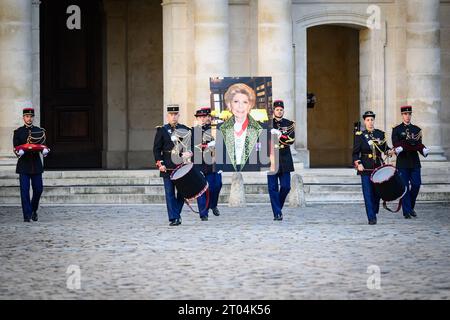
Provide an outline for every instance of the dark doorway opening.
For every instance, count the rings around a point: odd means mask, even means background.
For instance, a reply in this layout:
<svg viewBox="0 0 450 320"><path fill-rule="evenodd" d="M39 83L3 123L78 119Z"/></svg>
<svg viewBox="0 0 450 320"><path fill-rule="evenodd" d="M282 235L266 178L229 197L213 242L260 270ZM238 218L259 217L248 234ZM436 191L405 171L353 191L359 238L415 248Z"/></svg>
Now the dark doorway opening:
<svg viewBox="0 0 450 320"><path fill-rule="evenodd" d="M314 93L317 99L314 108L308 109L307 119L308 129L308 148L310 152L310 167L347 167L351 166L354 122L360 119L359 113L360 105L359 30L349 27L333 25L321 25L307 29L307 89L309 93Z"/></svg>
<svg viewBox="0 0 450 320"><path fill-rule="evenodd" d="M41 125L47 130L47 143L52 151L46 159L45 164L47 168L102 168L102 22L102 0L41 0L40 9L41 113Z"/></svg>

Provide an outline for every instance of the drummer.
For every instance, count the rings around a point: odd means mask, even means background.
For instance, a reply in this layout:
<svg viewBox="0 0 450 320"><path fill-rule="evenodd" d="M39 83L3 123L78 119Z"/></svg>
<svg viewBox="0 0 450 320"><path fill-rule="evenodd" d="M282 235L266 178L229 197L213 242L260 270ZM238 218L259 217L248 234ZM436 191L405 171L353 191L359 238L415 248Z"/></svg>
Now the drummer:
<svg viewBox="0 0 450 320"><path fill-rule="evenodd" d="M43 161L41 154L46 157L50 151L49 148L45 148L41 151L25 151L17 147L28 143L41 144L45 143L45 129L33 125L35 113L34 108L23 108L23 119L24 125L18 128L14 131L13 140L14 152L18 159L16 168L16 172L19 176L21 197L21 202L24 222L38 221L38 212L39 203L43 190L43 183L42 174L44 170L43 165ZM30 180L33 192L33 195L30 201Z"/></svg>
<svg viewBox="0 0 450 320"><path fill-rule="evenodd" d="M170 226L178 226L182 223L181 214L184 202L183 195L175 193L175 187L170 177L170 175L179 163L175 163L175 157L172 156L176 148L176 143L174 142L177 130L185 130L187 133L191 129L182 124L179 124L179 105L168 105L166 108L166 117L167 123L163 126L158 126L154 141L153 152L157 167L164 182L165 196ZM181 154L183 158L189 158L193 155L190 151L185 151Z"/></svg>
<svg viewBox="0 0 450 320"><path fill-rule="evenodd" d="M362 131L357 131L354 138L353 157L353 163L358 175L362 176L361 177L362 188L367 216L368 217L369 225L375 225L377 222L377 216L379 209L380 198L376 193L370 178L373 171L377 168L383 165L382 153L386 154L393 155L394 151L390 149L386 141L385 132L374 128L375 114L371 111L366 111L362 117L363 117L366 130Z"/></svg>
<svg viewBox="0 0 450 320"><path fill-rule="evenodd" d="M209 186L209 194L205 193L197 199L201 221L207 221L210 208L215 216L219 216L220 212L217 206L218 206L219 195L222 187L222 175L220 170L216 170L215 160L214 158L215 142L211 130L211 107L202 107L196 111L195 116L198 122L198 126L192 128L193 133L192 138L194 158L194 165L204 174Z"/></svg>

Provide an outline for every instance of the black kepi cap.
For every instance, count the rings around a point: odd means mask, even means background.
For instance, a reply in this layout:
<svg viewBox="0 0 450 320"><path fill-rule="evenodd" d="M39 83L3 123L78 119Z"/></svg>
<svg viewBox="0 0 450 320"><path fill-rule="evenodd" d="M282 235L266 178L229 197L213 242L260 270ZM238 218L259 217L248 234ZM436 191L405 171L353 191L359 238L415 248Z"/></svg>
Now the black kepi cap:
<svg viewBox="0 0 450 320"><path fill-rule="evenodd" d="M24 116L27 115L35 116L35 113L33 108L28 107L23 109L23 114Z"/></svg>
<svg viewBox="0 0 450 320"><path fill-rule="evenodd" d="M403 113L407 112L412 113L412 106L408 106L410 105L406 106L402 106L400 107L401 111L401 113Z"/></svg>
<svg viewBox="0 0 450 320"><path fill-rule="evenodd" d="M178 113L179 111L179 105L177 104L170 104L166 106L166 109L167 113Z"/></svg>
<svg viewBox="0 0 450 320"><path fill-rule="evenodd" d="M273 108L276 109L274 108L280 107L284 109L284 104L283 100L275 100L273 104Z"/></svg>
<svg viewBox="0 0 450 320"><path fill-rule="evenodd" d="M211 114L211 108L209 107L202 107L199 109L195 111L197 112L193 115L196 117L201 116L206 116Z"/></svg>
<svg viewBox="0 0 450 320"><path fill-rule="evenodd" d="M365 120L365 118L370 117L376 118L375 117L375 113L372 111L367 111L363 114L362 118Z"/></svg>

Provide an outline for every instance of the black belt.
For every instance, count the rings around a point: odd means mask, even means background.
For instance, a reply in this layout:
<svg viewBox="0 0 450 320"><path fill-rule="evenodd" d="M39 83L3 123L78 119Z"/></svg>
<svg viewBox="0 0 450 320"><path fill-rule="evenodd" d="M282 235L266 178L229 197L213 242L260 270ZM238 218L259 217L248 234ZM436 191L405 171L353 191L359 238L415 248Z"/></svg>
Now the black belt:
<svg viewBox="0 0 450 320"><path fill-rule="evenodd" d="M372 153L368 154L362 154L360 155L365 156L371 159L373 159L374 158ZM376 158L379 158L380 156L381 155L376 155Z"/></svg>

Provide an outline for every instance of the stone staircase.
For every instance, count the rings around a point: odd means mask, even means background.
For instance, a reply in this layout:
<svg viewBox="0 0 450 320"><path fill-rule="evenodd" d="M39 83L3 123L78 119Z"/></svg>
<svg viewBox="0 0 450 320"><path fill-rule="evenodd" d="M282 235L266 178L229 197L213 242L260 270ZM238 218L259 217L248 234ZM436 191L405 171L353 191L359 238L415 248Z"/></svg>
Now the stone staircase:
<svg viewBox="0 0 450 320"><path fill-rule="evenodd" d="M44 175L44 183L45 189L41 204L161 204L165 203L163 184L158 172L154 170L99 170L95 171L46 171ZM353 169L309 169L297 168L296 173L301 176L304 184L302 189L304 193L307 204L316 203L348 203L363 202L360 180ZM419 197L419 201L437 201L450 202L450 162L424 162L422 172L423 185ZM269 202L265 173L259 172L243 172L243 179L245 184L246 200L248 204ZM17 176L14 172L14 167L0 167L0 205L20 205L20 197ZM221 203L227 203L230 192L232 173L223 173L223 180L224 184L220 199Z"/></svg>

